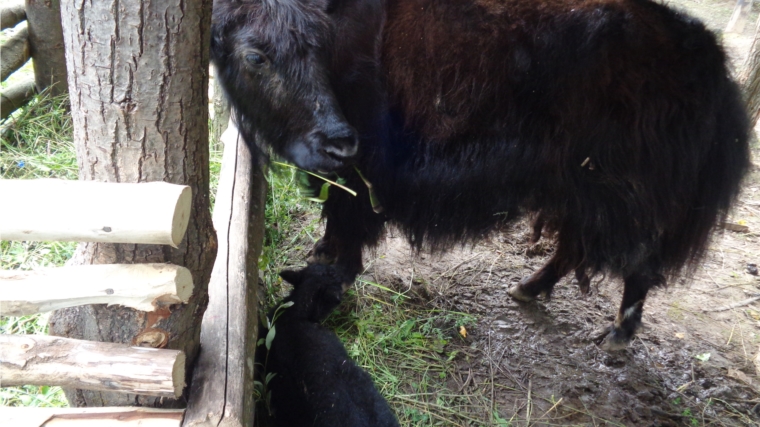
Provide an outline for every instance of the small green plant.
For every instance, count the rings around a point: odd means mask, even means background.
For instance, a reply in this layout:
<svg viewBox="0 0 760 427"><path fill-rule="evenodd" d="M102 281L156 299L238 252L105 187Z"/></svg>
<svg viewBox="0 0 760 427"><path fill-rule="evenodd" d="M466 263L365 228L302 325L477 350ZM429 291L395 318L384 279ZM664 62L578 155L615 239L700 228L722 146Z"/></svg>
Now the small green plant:
<svg viewBox="0 0 760 427"><path fill-rule="evenodd" d="M267 371L269 353L273 341L276 335L276 321L286 309L294 305L294 301L289 301L278 306L273 314L271 319L262 313L261 320L261 324L266 326L268 330L266 337L258 340L257 346L264 345L267 351L264 363L258 365L262 367L262 372L266 373L265 378L263 383L259 380L254 381L254 387L259 397L263 397L266 404L267 411L271 416L271 392L268 387L269 383L276 375L276 373Z"/></svg>

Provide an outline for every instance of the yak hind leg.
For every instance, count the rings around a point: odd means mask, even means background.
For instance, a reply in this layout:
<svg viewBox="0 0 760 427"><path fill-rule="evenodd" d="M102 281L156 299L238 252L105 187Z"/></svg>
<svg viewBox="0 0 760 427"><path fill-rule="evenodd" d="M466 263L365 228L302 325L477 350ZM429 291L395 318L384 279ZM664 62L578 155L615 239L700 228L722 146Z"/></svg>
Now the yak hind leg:
<svg viewBox="0 0 760 427"><path fill-rule="evenodd" d="M586 268L583 264L575 269L575 275L581 294L586 295L590 292L590 278L586 272Z"/></svg>
<svg viewBox="0 0 760 427"><path fill-rule="evenodd" d="M606 351L625 350L641 324L644 303L648 292L652 288L662 284L664 280L660 274L649 272L645 273L637 272L624 277L624 288L623 297L619 311L613 324L604 329L596 338L601 348Z"/></svg>
<svg viewBox="0 0 760 427"><path fill-rule="evenodd" d="M552 290L557 282L570 271L570 269L559 254L559 249L550 260L539 270L530 276L523 279L516 285L509 289L509 293L514 299L525 302L529 302L534 300L540 295L547 299L550 298Z"/></svg>
<svg viewBox="0 0 760 427"><path fill-rule="evenodd" d="M546 221L544 216L540 211L534 218L532 222L531 229L531 235L529 239L529 244L536 244L541 239L544 226Z"/></svg>

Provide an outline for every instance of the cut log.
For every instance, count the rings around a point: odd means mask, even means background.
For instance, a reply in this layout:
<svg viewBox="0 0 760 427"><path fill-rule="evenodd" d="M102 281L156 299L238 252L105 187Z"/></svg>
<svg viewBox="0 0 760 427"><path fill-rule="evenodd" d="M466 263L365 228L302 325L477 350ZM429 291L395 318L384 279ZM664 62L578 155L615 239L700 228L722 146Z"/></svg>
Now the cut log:
<svg viewBox="0 0 760 427"><path fill-rule="evenodd" d="M135 184L41 179L37 180L0 180L0 192L5 200L13 203L13 209L0 210L0 239L7 240L40 241L72 241L159 244L169 245L176 248L181 241L187 227L191 211L191 187L160 182Z"/></svg>
<svg viewBox="0 0 760 427"><path fill-rule="evenodd" d="M151 311L171 304L186 303L192 294L193 286L191 273L187 268L168 264L119 264L115 265L88 265L46 269L34 271L0 271L0 314L7 316L17 316L33 314L86 304L116 304L144 311Z"/></svg>
<svg viewBox="0 0 760 427"><path fill-rule="evenodd" d="M263 240L266 187L263 162L252 156L246 145L239 136L234 124L230 123L222 138L225 147L213 219L218 234L219 250L209 286L209 304L203 319L201 331L201 352L193 373L192 384L184 426L249 426L253 424L254 407L253 394L253 375L258 321L257 310L258 260Z"/></svg>
<svg viewBox="0 0 760 427"><path fill-rule="evenodd" d="M26 23L20 25L13 35L1 45L2 53L2 57L0 60L0 80L4 81L15 71L22 67L30 58L30 47L28 37L28 29Z"/></svg>
<svg viewBox="0 0 760 427"><path fill-rule="evenodd" d="M43 408L21 407L0 407L0 425L11 427L171 427L179 427L183 418L184 410L180 409L161 409L138 407L71 408Z"/></svg>
<svg viewBox="0 0 760 427"><path fill-rule="evenodd" d="M15 26L26 18L25 11L25 4L24 0L4 0L2 4L0 4L0 30L13 27Z"/></svg>
<svg viewBox="0 0 760 427"><path fill-rule="evenodd" d="M0 119L4 119L6 118L15 111L28 103L34 96L36 92L34 79L32 77L28 77L13 83L8 87L2 90L0 94Z"/></svg>
<svg viewBox="0 0 760 427"><path fill-rule="evenodd" d="M134 347L121 344L96 342L41 335L0 335L0 386L41 385L53 385L93 390L105 390L175 398L180 396L185 385L185 354L177 350Z"/></svg>

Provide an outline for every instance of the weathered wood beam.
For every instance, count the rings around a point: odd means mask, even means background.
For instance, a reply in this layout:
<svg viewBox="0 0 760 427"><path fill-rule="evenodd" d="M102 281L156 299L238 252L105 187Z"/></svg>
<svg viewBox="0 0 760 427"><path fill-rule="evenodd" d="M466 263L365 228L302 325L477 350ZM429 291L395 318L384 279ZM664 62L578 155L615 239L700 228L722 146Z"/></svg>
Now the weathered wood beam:
<svg viewBox="0 0 760 427"><path fill-rule="evenodd" d="M0 335L0 386L41 385L54 385L84 389L112 391L176 398L180 396L185 386L185 354L177 350L134 347L121 344L86 341L42 335Z"/></svg>
<svg viewBox="0 0 760 427"><path fill-rule="evenodd" d="M33 98L36 93L36 88L34 79L30 76L19 81L15 82L0 92L0 119L4 119L6 118L15 111L28 103Z"/></svg>
<svg viewBox="0 0 760 427"><path fill-rule="evenodd" d="M257 310L258 260L263 240L266 183L263 164L251 154L239 135L234 124L230 123L222 138L225 148L213 220L218 234L219 248L209 287L209 304L203 319L201 334L201 353L194 369L189 401L184 426L252 426L254 412L253 389L253 375L257 330Z"/></svg>
<svg viewBox="0 0 760 427"><path fill-rule="evenodd" d="M13 27L25 19L26 19L25 10L25 4L24 0L4 0L2 4L0 4L0 30Z"/></svg>
<svg viewBox="0 0 760 427"><path fill-rule="evenodd" d="M88 304L116 304L144 311L152 311L167 305L187 302L193 291L193 285L191 273L187 268L168 264L118 264L114 265L88 265L46 269L31 271L8 271L0 270L0 314L7 316L18 316L50 311L62 308Z"/></svg>
<svg viewBox="0 0 760 427"><path fill-rule="evenodd" d="M28 34L28 29L26 24L22 24L16 32L8 39L4 42L0 48L2 51L2 57L0 60L0 81L4 81L15 71L22 67L30 58L30 48Z"/></svg>
<svg viewBox="0 0 760 427"><path fill-rule="evenodd" d="M753 4L753 0L737 0L734 9L725 29L725 33L743 33L747 19Z"/></svg>
<svg viewBox="0 0 760 427"><path fill-rule="evenodd" d="M124 243L162 244L177 247L183 238L191 213L191 187L160 182L142 183L136 184L41 179L37 180L0 180L0 192L5 200L24 200L12 208L0 210L0 240L45 241L74 241Z"/></svg>
<svg viewBox="0 0 760 427"><path fill-rule="evenodd" d="M221 138L228 126L230 115L230 107L223 90L216 77L217 72L214 66L210 66L210 76L211 76L209 88L210 108L211 117L210 124L211 128L210 133L210 144L216 149L222 149Z"/></svg>
<svg viewBox="0 0 760 427"><path fill-rule="evenodd" d="M22 407L0 407L0 425L12 427L106 427L180 427L184 413L184 409L161 409L138 407L44 408Z"/></svg>

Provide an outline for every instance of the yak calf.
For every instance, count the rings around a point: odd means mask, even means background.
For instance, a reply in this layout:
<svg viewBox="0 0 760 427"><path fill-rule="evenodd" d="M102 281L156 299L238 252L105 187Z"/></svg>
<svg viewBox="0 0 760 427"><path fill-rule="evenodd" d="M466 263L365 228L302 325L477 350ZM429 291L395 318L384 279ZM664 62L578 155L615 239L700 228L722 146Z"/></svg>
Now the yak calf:
<svg viewBox="0 0 760 427"><path fill-rule="evenodd" d="M340 304L347 275L340 274L334 266L312 265L300 271L283 271L280 276L293 285L294 289L282 303L293 302L292 307L279 309L282 313L274 322L276 333L266 357L266 374L275 374L266 386L271 393L270 404L275 425L281 427L307 426L312 427L394 427L399 425L387 403L376 389L369 375L353 362L346 352L342 343L334 333L319 324ZM266 337L267 331L263 330L261 335Z"/></svg>

